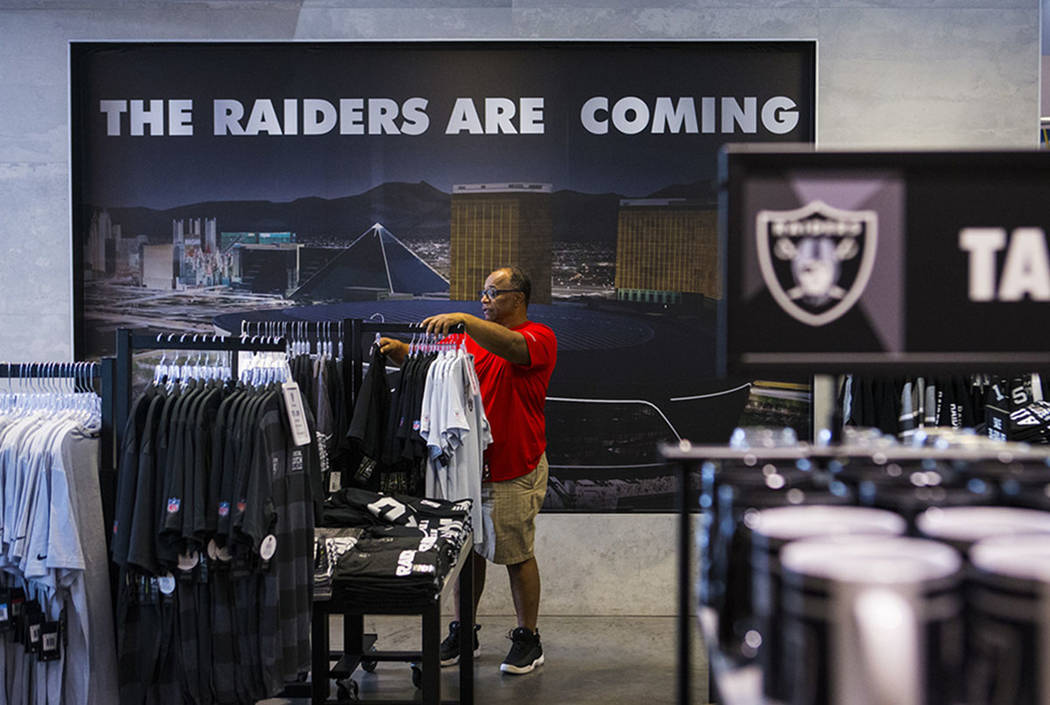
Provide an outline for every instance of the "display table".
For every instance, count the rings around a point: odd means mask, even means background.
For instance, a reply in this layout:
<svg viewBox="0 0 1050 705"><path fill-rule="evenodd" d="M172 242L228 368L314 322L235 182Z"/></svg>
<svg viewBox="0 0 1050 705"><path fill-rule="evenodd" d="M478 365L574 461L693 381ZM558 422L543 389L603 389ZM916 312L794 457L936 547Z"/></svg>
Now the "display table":
<svg viewBox="0 0 1050 705"><path fill-rule="evenodd" d="M385 698L370 702L381 702L385 705L438 705L443 702L473 705L473 643L469 635L473 635L474 625L472 570L463 570L473 549L472 537L468 537L461 548L457 562L446 576L439 592L429 606L400 609L387 607L378 610L357 601L353 604L338 600L316 600L313 605L312 628L312 672L308 695L314 705L352 701L367 702L356 699L356 686L340 700L329 700L330 680L345 681L360 666L366 670L372 670L377 662L408 662L413 664L413 680L421 689L422 699L395 700ZM441 670L439 650L442 636L441 613L441 597L452 590L458 579L460 590L460 633L468 637L462 640L459 664L459 700L441 700ZM363 616L367 615L420 615L422 624L422 651L372 651L377 636L363 632ZM343 651L332 651L329 646L331 614L343 614ZM285 695L298 695L298 689L288 688Z"/></svg>

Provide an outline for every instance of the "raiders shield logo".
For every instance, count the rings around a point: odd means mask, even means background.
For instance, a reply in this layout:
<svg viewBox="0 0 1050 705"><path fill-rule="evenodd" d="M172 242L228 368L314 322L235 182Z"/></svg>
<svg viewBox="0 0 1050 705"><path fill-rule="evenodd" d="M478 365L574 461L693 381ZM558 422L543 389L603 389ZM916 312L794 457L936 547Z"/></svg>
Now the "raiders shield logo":
<svg viewBox="0 0 1050 705"><path fill-rule="evenodd" d="M874 264L877 239L877 214L873 211L848 211L832 207L819 200L798 209L789 211L760 210L755 221L758 256L763 279L779 306L795 319L810 326L823 326L841 317L856 303L868 283Z"/></svg>

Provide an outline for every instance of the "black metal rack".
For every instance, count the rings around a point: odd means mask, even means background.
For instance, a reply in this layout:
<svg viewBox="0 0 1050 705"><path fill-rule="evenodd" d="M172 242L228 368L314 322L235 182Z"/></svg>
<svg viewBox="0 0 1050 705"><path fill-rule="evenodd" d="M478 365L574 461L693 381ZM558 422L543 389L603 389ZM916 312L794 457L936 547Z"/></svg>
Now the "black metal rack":
<svg viewBox="0 0 1050 705"><path fill-rule="evenodd" d="M410 323L389 323L358 319L345 319L343 327L344 333L344 355L348 356L351 362L351 374L346 375L349 399L355 399L362 382L364 357L362 347L364 336L368 334L393 335L419 335L427 333L425 328L418 324ZM464 324L457 324L450 330L448 334L462 334L465 330Z"/></svg>
<svg viewBox="0 0 1050 705"><path fill-rule="evenodd" d="M440 661L439 653L441 630L440 596L435 596L435 601L424 609L410 608L399 610L387 608L376 610L365 607L327 602L315 602L312 627L313 661L312 665L313 683L312 702L316 705L327 702L328 679L347 679L360 664L372 662L405 662L420 663L421 669L412 668L414 679L421 688L422 704L429 705L450 702L473 705L473 651L470 637L462 639L459 666L459 701L441 700ZM355 399L362 383L364 363L364 343L366 335L419 335L426 332L419 324L389 323L358 319L345 319L342 325L344 361L350 361L351 368L344 378L347 402ZM372 651L377 635L364 633L363 618L365 614L384 615L420 615L422 622L422 649L418 651ZM463 570L473 550L471 541L462 547L456 566L446 578L440 593L444 594L459 580L461 634L473 635L474 614L472 569ZM340 652L327 650L330 614L342 614L344 651ZM420 700L399 701L382 699L383 704L416 703ZM452 330L453 334L465 332L461 323ZM338 662L334 669L330 667L333 661Z"/></svg>
<svg viewBox="0 0 1050 705"><path fill-rule="evenodd" d="M246 352L284 352L287 348L286 341L282 338L251 336L238 337L195 334L163 334L157 335L145 334L122 328L116 331L115 410L115 423L118 436L122 433L130 408L133 385L132 373L133 357L136 352L167 350ZM237 356L233 355L231 365L233 376L237 377Z"/></svg>
<svg viewBox="0 0 1050 705"><path fill-rule="evenodd" d="M440 698L440 599L425 609L389 610L363 610L355 606L318 601L314 603L312 622L312 679L310 683L292 684L286 687L283 697L309 697L316 704L328 702L330 678L347 678L362 662L405 661L422 664L419 674L423 705L437 705L443 702ZM113 367L114 393L109 395L114 401L117 444L131 409L132 382L133 353L154 350L253 352L287 352L287 339L266 334L282 332L280 326L269 330L264 324L261 335L223 336L183 334L145 334L122 328L117 331L117 356ZM421 651L371 651L376 636L362 632L364 614L419 614L423 622L423 647ZM351 359L351 374L344 375L348 401L355 398L363 377L363 336L367 334L420 334L425 330L416 324L401 324L345 319L342 324L344 359ZM445 593L458 578L461 592L461 618L465 634L473 634L473 578L471 570L461 571L472 550L469 542L462 550L457 565L446 579L441 594ZM463 640L467 646L460 658L460 703L471 705L473 701L473 653L469 640ZM343 614L344 650L336 651L329 649L330 614ZM314 322L314 333L325 329L325 322ZM234 355L232 366L235 376L237 360ZM384 704L400 702L383 699ZM419 700L402 701L415 704Z"/></svg>
<svg viewBox="0 0 1050 705"><path fill-rule="evenodd" d="M241 337L247 336L270 337L281 337L291 342L302 341L308 341L312 343L325 342L344 342L346 338L345 328L348 318L337 320L260 320L256 321L242 320L240 333Z"/></svg>
<svg viewBox="0 0 1050 705"><path fill-rule="evenodd" d="M209 352L287 352L287 343L284 338L271 336L247 335L241 337L194 334L163 334L157 335L140 333L127 329L118 329L116 344L117 354L115 364L115 401L117 437L116 441L119 446L130 409L133 386L133 357L136 352L160 350L179 350ZM293 697L308 697L312 694L311 683L289 685L282 695ZM237 377L237 354L231 356L231 370L233 377ZM324 683L327 689L327 679ZM327 645L327 631L325 637Z"/></svg>

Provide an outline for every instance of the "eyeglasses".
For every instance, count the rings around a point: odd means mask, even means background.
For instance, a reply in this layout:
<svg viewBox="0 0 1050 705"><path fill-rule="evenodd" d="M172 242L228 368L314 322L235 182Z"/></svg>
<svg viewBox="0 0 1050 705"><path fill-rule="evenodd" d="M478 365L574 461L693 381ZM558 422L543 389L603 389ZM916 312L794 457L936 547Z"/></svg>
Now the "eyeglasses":
<svg viewBox="0 0 1050 705"><path fill-rule="evenodd" d="M484 289L479 290L478 293L479 298L487 298L491 300L504 293L520 292L524 291L520 288L506 289L498 289L494 287L489 287Z"/></svg>

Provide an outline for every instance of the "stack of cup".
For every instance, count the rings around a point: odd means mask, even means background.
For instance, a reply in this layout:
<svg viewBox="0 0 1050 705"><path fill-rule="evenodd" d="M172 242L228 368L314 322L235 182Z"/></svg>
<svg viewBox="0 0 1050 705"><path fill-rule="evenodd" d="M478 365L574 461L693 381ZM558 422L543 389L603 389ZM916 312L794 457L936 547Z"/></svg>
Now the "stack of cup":
<svg viewBox="0 0 1050 705"><path fill-rule="evenodd" d="M970 632L968 659L965 679L967 702L1019 705L1050 705L1050 537L1034 535L993 538L977 542L969 552L972 566L968 595L968 608Z"/></svg>
<svg viewBox="0 0 1050 705"><path fill-rule="evenodd" d="M703 520L701 544L701 567L702 599L719 613L719 640L726 655L746 659L754 656L754 650L744 638L752 626L748 621L751 611L751 585L749 561L749 533L743 529L746 518L758 511L779 507L790 507L808 505L848 505L853 503L852 495L845 486L811 470L808 461L797 465L793 462L769 463L752 466L742 464L726 466L703 481L702 499L711 496L713 505Z"/></svg>
<svg viewBox="0 0 1050 705"><path fill-rule="evenodd" d="M948 546L927 540L897 537L841 536L802 540L785 546L779 557L783 572L782 646L785 656L778 700L795 705L951 705L957 701L953 686L961 664L958 636L961 618L961 601L958 590L962 573L960 556Z"/></svg>
<svg viewBox="0 0 1050 705"><path fill-rule="evenodd" d="M900 536L905 532L906 524L900 516L883 510L858 507L828 506L778 507L753 513L745 519L751 550L750 564L753 583L751 615L732 615L736 620L747 619L743 624L749 627L743 641L757 650L763 670L763 690L768 697L784 700L786 695L788 654L782 640L781 609L781 581L780 550L791 542L804 538L855 535L882 536Z"/></svg>

